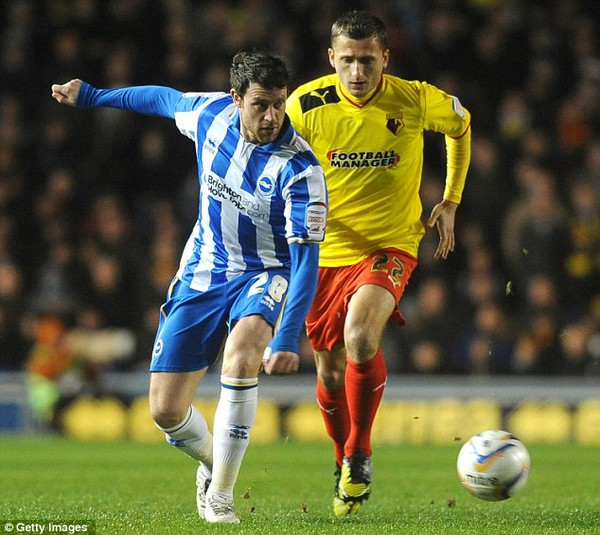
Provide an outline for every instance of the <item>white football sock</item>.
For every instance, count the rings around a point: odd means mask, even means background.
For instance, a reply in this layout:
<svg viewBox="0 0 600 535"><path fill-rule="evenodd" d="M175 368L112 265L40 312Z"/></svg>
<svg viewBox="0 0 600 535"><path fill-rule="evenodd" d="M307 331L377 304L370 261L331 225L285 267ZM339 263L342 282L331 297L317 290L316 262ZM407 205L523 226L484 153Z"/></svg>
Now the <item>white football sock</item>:
<svg viewBox="0 0 600 535"><path fill-rule="evenodd" d="M256 417L258 393L258 378L242 379L221 376L221 390L219 402L216 410L213 431L213 462L212 481L208 493L216 492L232 497L234 488L244 455L248 445L250 433Z"/></svg>
<svg viewBox="0 0 600 535"><path fill-rule="evenodd" d="M213 441L205 419L193 405L189 409L187 416L180 424L171 428L159 428L165 432L167 442L185 453L192 458L203 463L210 471L212 468L212 451Z"/></svg>

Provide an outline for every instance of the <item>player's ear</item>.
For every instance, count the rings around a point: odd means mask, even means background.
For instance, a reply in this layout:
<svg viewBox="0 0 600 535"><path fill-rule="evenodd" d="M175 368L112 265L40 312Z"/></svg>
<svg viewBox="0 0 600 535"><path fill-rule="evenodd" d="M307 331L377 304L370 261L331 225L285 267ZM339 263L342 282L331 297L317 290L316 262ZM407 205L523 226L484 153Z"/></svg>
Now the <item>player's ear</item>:
<svg viewBox="0 0 600 535"><path fill-rule="evenodd" d="M328 51L328 56L331 67L335 68L334 57L335 57L334 52L335 51L331 48L329 48Z"/></svg>
<svg viewBox="0 0 600 535"><path fill-rule="evenodd" d="M234 90L236 89L232 89L231 88L230 93L234 101L234 104L239 108L241 108L242 101L242 97Z"/></svg>
<svg viewBox="0 0 600 535"><path fill-rule="evenodd" d="M388 65L390 56L390 51L391 50L387 49L383 51L383 66L384 70Z"/></svg>

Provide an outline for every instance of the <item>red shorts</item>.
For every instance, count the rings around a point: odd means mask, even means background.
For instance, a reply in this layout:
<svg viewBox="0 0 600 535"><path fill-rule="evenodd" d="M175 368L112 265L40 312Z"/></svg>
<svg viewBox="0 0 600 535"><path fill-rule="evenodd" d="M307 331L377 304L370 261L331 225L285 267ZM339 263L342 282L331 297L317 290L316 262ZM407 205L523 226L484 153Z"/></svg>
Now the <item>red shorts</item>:
<svg viewBox="0 0 600 535"><path fill-rule="evenodd" d="M372 284L385 288L395 297L397 305L390 318L402 325L404 319L399 309L398 304L411 275L418 262L412 255L395 248L386 248L375 252L355 265L329 268L319 268L318 288L306 321L308 336L314 351L330 351L344 345L344 327L348 304L353 294L363 285Z"/></svg>

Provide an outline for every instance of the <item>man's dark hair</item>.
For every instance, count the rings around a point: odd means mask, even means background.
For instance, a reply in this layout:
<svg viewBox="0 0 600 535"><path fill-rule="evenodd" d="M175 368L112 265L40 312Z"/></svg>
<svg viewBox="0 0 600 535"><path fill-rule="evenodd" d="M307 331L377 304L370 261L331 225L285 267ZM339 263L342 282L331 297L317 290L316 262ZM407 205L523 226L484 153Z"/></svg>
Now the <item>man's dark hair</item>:
<svg viewBox="0 0 600 535"><path fill-rule="evenodd" d="M331 31L331 47L333 48L334 42L337 37L343 36L355 40L360 40L368 38L375 38L382 50L388 49L387 42L387 31L383 22L377 17L364 10L353 10L342 15L333 23Z"/></svg>
<svg viewBox="0 0 600 535"><path fill-rule="evenodd" d="M231 86L240 96L244 96L251 82L256 83L269 90L277 88L286 88L289 84L289 74L285 62L281 57L272 55L261 51L253 51L251 52L240 52L235 55L232 61L230 72L230 80Z"/></svg>

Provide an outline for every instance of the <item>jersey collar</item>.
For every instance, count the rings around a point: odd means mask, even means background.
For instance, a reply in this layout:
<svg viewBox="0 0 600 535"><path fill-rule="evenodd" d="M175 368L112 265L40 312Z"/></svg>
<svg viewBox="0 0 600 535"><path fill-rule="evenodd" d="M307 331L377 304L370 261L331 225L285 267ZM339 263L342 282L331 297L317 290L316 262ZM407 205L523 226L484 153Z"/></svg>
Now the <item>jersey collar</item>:
<svg viewBox="0 0 600 535"><path fill-rule="evenodd" d="M345 89L338 76L337 81L337 89L339 93L342 97L346 101L353 106L359 108L363 108L372 101L375 96L379 94L384 82L384 78L382 74L380 81L374 89L364 97L360 98L354 97L346 93Z"/></svg>

